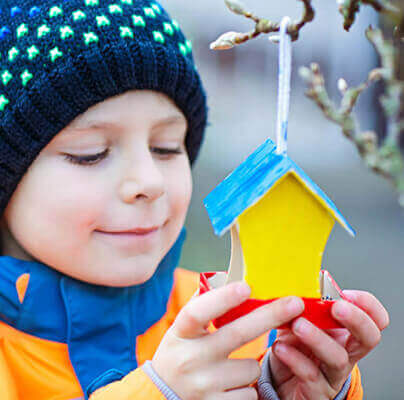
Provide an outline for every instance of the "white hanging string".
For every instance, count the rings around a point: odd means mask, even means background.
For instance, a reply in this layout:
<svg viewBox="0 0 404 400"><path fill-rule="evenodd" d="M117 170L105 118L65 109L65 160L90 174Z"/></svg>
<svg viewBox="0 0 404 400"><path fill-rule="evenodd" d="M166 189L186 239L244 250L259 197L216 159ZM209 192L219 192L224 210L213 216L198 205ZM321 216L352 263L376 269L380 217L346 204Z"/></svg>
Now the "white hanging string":
<svg viewBox="0 0 404 400"><path fill-rule="evenodd" d="M292 61L291 38L287 31L288 26L291 21L289 17L286 16L282 18L280 25L279 44L279 60L278 83L278 95L277 118L277 131L276 135L277 144L276 153L286 155L287 151L287 140L288 118L290 98L291 65ZM270 38L273 42L274 37Z"/></svg>

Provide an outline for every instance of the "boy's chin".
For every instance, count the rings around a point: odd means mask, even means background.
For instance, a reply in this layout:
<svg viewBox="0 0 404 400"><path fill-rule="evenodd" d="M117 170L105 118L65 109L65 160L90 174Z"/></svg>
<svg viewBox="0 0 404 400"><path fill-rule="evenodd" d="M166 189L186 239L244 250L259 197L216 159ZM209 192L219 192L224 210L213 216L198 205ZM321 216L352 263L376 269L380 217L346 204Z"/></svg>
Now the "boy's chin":
<svg viewBox="0 0 404 400"><path fill-rule="evenodd" d="M113 287L125 287L143 284L150 279L153 275L157 267L141 270L137 269L136 271L131 270L125 271L115 271L115 273L111 274L110 273L99 275L93 278L89 283L106 286Z"/></svg>
<svg viewBox="0 0 404 400"><path fill-rule="evenodd" d="M96 271L88 272L90 271L75 271L75 273L71 273L70 271L59 271L75 279L77 279L90 284L112 287L125 287L143 284L151 278L158 266L158 264L155 266L151 265L146 267L141 268L133 267L133 265L129 268L116 268L112 269L100 268Z"/></svg>

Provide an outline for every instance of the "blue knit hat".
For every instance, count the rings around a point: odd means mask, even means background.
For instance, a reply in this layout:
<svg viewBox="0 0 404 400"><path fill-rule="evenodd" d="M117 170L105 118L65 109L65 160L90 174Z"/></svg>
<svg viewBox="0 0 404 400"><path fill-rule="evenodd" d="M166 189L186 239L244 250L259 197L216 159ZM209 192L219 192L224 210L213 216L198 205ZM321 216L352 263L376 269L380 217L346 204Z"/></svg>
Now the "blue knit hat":
<svg viewBox="0 0 404 400"><path fill-rule="evenodd" d="M188 122L186 146L191 166L197 157L207 122L206 95L194 63L191 42L185 38L177 22L155 1L133 0L1 0L0 15L0 216L4 210L18 183L41 150L50 142L52 138L76 117L98 102L131 89L146 89L159 91L168 95L183 112Z"/></svg>

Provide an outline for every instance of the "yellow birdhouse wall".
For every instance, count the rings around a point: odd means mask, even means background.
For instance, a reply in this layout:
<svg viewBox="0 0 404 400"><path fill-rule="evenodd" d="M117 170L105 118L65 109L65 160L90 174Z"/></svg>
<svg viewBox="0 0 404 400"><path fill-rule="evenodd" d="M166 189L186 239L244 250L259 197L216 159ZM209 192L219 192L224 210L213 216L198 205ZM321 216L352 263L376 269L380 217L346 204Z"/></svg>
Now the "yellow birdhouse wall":
<svg viewBox="0 0 404 400"><path fill-rule="evenodd" d="M303 297L316 298L321 298L319 278L322 256L329 236L335 221L327 210L306 186L295 173L289 172L276 183L256 204L251 206L238 217L239 235L245 267L244 278L252 289L251 298L266 299L292 295Z"/></svg>

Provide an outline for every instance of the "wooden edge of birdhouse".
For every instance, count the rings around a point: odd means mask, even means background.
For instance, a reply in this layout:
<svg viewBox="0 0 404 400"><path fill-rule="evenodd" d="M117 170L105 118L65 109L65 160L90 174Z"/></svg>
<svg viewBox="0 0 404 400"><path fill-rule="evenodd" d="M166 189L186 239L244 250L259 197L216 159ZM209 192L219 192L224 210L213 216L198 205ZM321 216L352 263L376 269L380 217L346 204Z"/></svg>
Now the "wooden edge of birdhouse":
<svg viewBox="0 0 404 400"><path fill-rule="evenodd" d="M245 266L244 261L243 252L239 236L239 227L237 221L230 227L231 239L231 256L227 275L226 284L236 281L244 280L244 270Z"/></svg>

